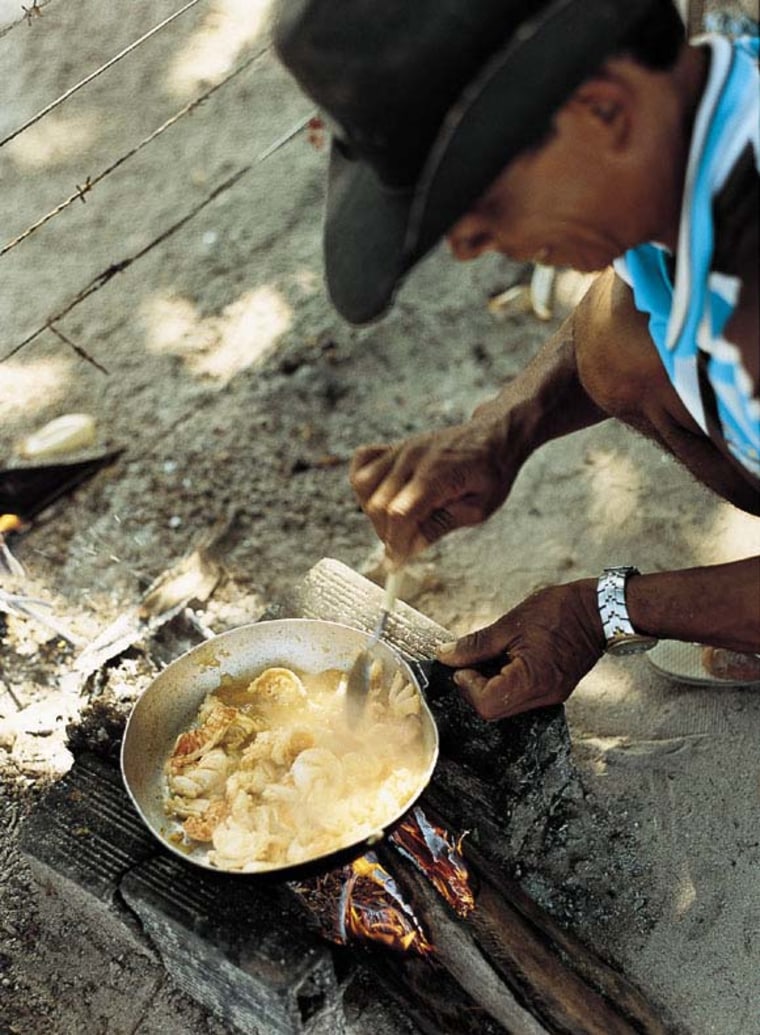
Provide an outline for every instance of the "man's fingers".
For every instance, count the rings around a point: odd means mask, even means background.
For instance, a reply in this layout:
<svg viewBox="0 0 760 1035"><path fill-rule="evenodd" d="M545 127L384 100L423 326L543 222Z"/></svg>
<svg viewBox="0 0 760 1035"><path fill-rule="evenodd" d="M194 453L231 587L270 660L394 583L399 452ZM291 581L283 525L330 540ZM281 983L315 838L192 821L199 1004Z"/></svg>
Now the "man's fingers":
<svg viewBox="0 0 760 1035"><path fill-rule="evenodd" d="M385 512L384 537L390 556L407 557L422 551L447 534L460 528L480 523L483 514L466 501L437 507L417 519L397 510L397 504L394 500ZM426 504L430 505L432 501L427 499Z"/></svg>
<svg viewBox="0 0 760 1035"><path fill-rule="evenodd" d="M349 472L350 483L362 508L370 520L379 538L388 546L389 517L388 512L389 505L402 489L409 476L398 449L387 446L370 446L361 448L355 453ZM408 548L395 550L401 560L408 552Z"/></svg>
<svg viewBox="0 0 760 1035"><path fill-rule="evenodd" d="M454 681L470 704L481 717L488 720L502 717L509 714L513 703L513 694L511 690L511 682L504 674L488 679L474 669L458 669L453 676Z"/></svg>
<svg viewBox="0 0 760 1035"><path fill-rule="evenodd" d="M356 450L349 467L349 481L357 495L362 501L373 493L393 464L394 454L392 448L386 445L363 446Z"/></svg>
<svg viewBox="0 0 760 1035"><path fill-rule="evenodd" d="M484 519L484 510L479 501L474 497L467 497L433 510L427 518L420 522L419 527L420 532L429 544L436 541L449 532L459 529L480 524Z"/></svg>
<svg viewBox="0 0 760 1035"><path fill-rule="evenodd" d="M460 669L455 673L453 678L465 698L483 720L491 721L502 719L559 703L556 698L549 694L531 692L531 687L519 659L504 666L500 673L488 678L476 670L468 669Z"/></svg>
<svg viewBox="0 0 760 1035"><path fill-rule="evenodd" d="M568 698L577 684L603 653L603 641L596 603L596 584L594 579L583 579L563 585L547 587L534 593L515 608L491 625L462 638L455 643L442 645L437 653L441 662L457 670L454 679L477 712L485 719L499 719L537 708L560 704ZM497 672L487 669L488 661L499 666Z"/></svg>
<svg viewBox="0 0 760 1035"><path fill-rule="evenodd" d="M350 482L359 501L390 556L402 560L419 551L455 529L478 524L491 512L496 497L494 483L498 476L489 459L490 441L482 441L481 428L464 425L429 435L419 435L394 445L375 444L361 447L355 452L349 471Z"/></svg>
<svg viewBox="0 0 760 1035"><path fill-rule="evenodd" d="M424 520L419 523L419 532L427 543L431 544L458 527L453 508L439 507L432 511Z"/></svg>
<svg viewBox="0 0 760 1035"><path fill-rule="evenodd" d="M416 467L413 455L401 455L379 483L376 490L363 506L386 545L390 556L406 557L430 544L460 526L459 511L465 513L470 524L470 509L456 501L453 491L431 477L425 466Z"/></svg>
<svg viewBox="0 0 760 1035"><path fill-rule="evenodd" d="M507 660L505 656L510 640L510 636L503 618L491 625L477 630L462 637L453 643L442 645L438 651L438 657L441 662L452 667L465 668L490 659L497 659L501 655L503 663Z"/></svg>
<svg viewBox="0 0 760 1035"><path fill-rule="evenodd" d="M361 472L362 468L375 461L379 458L388 454L392 451L388 444L374 444L358 447L354 453L349 468L350 477L353 477Z"/></svg>

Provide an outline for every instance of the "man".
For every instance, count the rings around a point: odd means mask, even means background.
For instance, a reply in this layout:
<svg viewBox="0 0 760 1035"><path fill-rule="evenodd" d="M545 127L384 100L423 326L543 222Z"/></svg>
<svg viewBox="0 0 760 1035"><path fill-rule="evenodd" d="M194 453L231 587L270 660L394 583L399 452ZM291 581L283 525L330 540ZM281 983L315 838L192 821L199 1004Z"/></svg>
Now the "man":
<svg viewBox="0 0 760 1035"><path fill-rule="evenodd" d="M700 481L741 509L760 514L760 357L758 349L758 110L757 41L713 39L689 46L672 0L383 0L285 0L274 32L281 59L323 110L333 133L325 228L326 275L331 298L345 318L360 324L381 315L409 270L446 234L455 258L469 260L492 248L520 260L602 271L581 305L520 376L462 425L358 451L351 466L352 485L392 560L399 563L453 529L481 522L505 501L521 465L543 443L614 416L649 436L681 461ZM537 592L501 619L440 652L463 691L483 718L499 718L563 701L606 650L623 653L652 648L660 638L711 645L751 671L760 648L760 558L649 575L626 566ZM497 656L499 673L487 679L474 666Z"/></svg>

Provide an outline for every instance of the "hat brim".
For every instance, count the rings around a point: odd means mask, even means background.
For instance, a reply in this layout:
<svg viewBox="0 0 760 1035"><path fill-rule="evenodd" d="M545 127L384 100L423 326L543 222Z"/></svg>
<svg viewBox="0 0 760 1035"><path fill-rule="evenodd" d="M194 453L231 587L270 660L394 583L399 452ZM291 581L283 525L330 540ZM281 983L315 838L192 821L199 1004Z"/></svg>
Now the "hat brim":
<svg viewBox="0 0 760 1035"><path fill-rule="evenodd" d="M406 259L405 246L414 194L412 190L391 190L385 187L367 163L346 158L339 145L333 142L330 154L323 244L326 282L330 298L338 312L351 323L361 325L381 316L391 304L394 292L412 263Z"/></svg>
<svg viewBox="0 0 760 1035"><path fill-rule="evenodd" d="M346 158L335 144L330 159L324 243L327 286L334 305L348 321L361 325L383 316L407 273L429 251L518 154L539 140L550 127L552 116L579 85L601 65L631 25L652 4L650 0L554 0L533 23L493 57L478 77L468 85L445 119L418 182L410 190L396 191L387 189L366 162Z"/></svg>

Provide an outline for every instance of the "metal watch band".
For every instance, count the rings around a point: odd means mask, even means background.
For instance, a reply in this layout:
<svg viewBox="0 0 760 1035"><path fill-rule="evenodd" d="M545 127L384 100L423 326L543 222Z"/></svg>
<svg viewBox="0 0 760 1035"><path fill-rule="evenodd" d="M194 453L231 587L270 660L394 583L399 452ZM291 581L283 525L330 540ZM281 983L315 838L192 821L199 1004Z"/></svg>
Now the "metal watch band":
<svg viewBox="0 0 760 1035"><path fill-rule="evenodd" d="M626 603L626 582L631 575L640 574L637 568L630 566L621 566L605 569L597 584L597 600L605 638L606 653L623 655L636 654L650 650L657 645L657 637L635 632L631 622Z"/></svg>
<svg viewBox="0 0 760 1035"><path fill-rule="evenodd" d="M605 568L597 583L597 600L605 638L608 644L622 636L638 636L630 620L626 604L625 589L627 579L632 575L641 573L637 568L630 566Z"/></svg>

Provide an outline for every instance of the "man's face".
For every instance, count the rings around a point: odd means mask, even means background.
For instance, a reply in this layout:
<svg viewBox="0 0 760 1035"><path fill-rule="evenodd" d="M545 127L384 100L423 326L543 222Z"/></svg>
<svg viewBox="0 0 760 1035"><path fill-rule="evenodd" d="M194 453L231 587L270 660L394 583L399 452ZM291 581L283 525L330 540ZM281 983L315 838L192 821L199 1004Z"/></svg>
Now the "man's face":
<svg viewBox="0 0 760 1035"><path fill-rule="evenodd" d="M554 131L545 144L514 159L488 190L451 229L446 236L456 259L470 260L493 249L515 259L591 271L603 269L622 253L642 239L641 205L632 204L630 168L619 148L608 147L609 135L603 132L603 119L594 120L583 108L565 106L557 116Z"/></svg>

